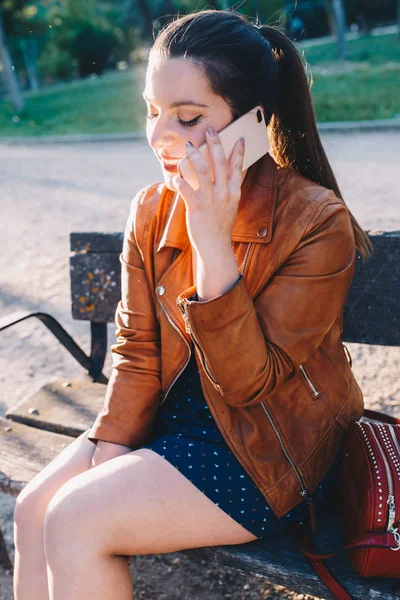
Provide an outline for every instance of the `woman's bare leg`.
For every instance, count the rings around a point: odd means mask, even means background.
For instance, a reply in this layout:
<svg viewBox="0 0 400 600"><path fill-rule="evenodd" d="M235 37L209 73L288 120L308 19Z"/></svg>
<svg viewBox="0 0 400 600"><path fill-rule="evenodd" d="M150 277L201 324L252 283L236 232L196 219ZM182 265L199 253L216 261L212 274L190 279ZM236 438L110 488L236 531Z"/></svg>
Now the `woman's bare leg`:
<svg viewBox="0 0 400 600"><path fill-rule="evenodd" d="M132 600L132 580L126 561L122 556L173 552L184 549L207 546L245 543L258 538L248 531L215 504L169 462L152 450L143 448L112 459L78 476L66 483L52 499L47 510L45 520L45 548L48 567L50 600L83 600L89 598L100 600Z"/></svg>
<svg viewBox="0 0 400 600"><path fill-rule="evenodd" d="M44 518L49 502L56 492L70 479L90 469L91 459L96 447L91 441L87 440L88 430L73 441L26 486L17 498L14 515L14 536L15 552L14 575L14 594L15 600L48 600L49 596L46 559L44 549Z"/></svg>

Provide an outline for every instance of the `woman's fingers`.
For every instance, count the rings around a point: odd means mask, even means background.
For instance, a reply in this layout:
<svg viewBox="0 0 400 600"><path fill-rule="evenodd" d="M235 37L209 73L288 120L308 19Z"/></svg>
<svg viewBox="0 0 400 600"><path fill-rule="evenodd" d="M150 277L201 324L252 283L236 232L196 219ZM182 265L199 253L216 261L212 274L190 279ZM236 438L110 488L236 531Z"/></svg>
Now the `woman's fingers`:
<svg viewBox="0 0 400 600"><path fill-rule="evenodd" d="M196 147L190 142L186 142L186 149L187 155L194 167L199 181L199 190L206 195L212 195L213 191L213 187L212 176L209 166Z"/></svg>
<svg viewBox="0 0 400 600"><path fill-rule="evenodd" d="M220 140L218 135L211 126L206 132L206 137L213 166L214 178L214 182L217 189L222 191L226 188L228 180L228 170L229 164Z"/></svg>
<svg viewBox="0 0 400 600"><path fill-rule="evenodd" d="M240 197L242 180L242 174L244 151L244 140L238 140L234 147L229 162L227 159L219 137L212 128L206 131L206 137L214 174L214 184L213 182L209 164L203 157L195 146L190 142L186 142L186 149L188 158L190 159L195 170L199 181L199 190L195 190L181 177L174 177L174 184L178 192L189 205L197 204L196 199L202 203L201 198L210 200L215 199L220 201L228 198L232 196L235 200Z"/></svg>
<svg viewBox="0 0 400 600"><path fill-rule="evenodd" d="M185 179L179 176L175 176L173 179L173 183L177 191L186 203L193 204L196 196L196 193L191 186L187 183Z"/></svg>
<svg viewBox="0 0 400 600"><path fill-rule="evenodd" d="M240 197L242 181L243 165L245 146L244 138L242 138L236 142L230 161L229 166L229 179L228 184L230 193Z"/></svg>

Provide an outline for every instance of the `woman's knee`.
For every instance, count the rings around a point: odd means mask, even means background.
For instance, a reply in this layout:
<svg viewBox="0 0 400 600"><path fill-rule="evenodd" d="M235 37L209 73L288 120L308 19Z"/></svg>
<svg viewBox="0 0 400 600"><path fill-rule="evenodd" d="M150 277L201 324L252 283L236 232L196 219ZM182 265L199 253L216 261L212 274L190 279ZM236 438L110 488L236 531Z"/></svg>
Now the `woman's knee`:
<svg viewBox="0 0 400 600"><path fill-rule="evenodd" d="M19 494L16 501L14 511L14 522L16 527L16 531L19 532L21 528L37 528L42 527L45 513L49 499L49 494L45 485L41 486L32 485L28 484Z"/></svg>
<svg viewBox="0 0 400 600"><path fill-rule="evenodd" d="M45 513L43 522L44 542L46 556L67 555L72 559L78 550L85 546L87 541L89 541L96 536L95 530L99 523L94 524L91 515L91 509L84 497L80 492L79 476L70 480L57 491L51 499L47 506Z"/></svg>
<svg viewBox="0 0 400 600"><path fill-rule="evenodd" d="M48 505L54 496L65 484L76 476L90 469L90 465L91 457L95 449L95 445L85 439L87 435L88 430L78 438L32 479L20 493L17 498L14 513L14 519L16 523L25 523L27 520L31 522L34 518L42 520L43 522Z"/></svg>

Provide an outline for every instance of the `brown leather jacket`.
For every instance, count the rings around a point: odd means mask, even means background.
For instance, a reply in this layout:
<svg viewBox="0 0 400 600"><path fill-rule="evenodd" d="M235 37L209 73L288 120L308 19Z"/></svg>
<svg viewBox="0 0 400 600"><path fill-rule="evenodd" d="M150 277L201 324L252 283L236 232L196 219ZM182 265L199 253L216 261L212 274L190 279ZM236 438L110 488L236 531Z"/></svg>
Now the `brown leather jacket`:
<svg viewBox="0 0 400 600"><path fill-rule="evenodd" d="M231 450L256 484L277 516L283 516L303 499L310 497L333 461L348 425L363 414L363 399L341 340L343 308L355 268L355 242L347 206L329 190L303 177L291 169L279 169L268 153L250 168L244 181L237 219L233 228L232 243L242 277L231 289L219 297L200 303L194 299L191 244L187 235L183 200L163 184L152 185L140 191L133 201L125 233L122 255L122 297L116 313L117 343L112 347L113 367L103 407L89 433L89 440L99 439L138 448L148 440L158 408L189 360L191 351L195 349L204 394L212 414Z"/></svg>

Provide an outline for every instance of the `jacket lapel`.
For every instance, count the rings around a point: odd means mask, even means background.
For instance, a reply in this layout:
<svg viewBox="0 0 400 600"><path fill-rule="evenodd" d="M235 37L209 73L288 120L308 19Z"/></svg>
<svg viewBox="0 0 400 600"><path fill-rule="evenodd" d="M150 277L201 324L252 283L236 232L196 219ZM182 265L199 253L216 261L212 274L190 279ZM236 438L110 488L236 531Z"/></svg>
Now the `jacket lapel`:
<svg viewBox="0 0 400 600"><path fill-rule="evenodd" d="M242 192L238 210L238 214L233 228L232 237L232 241L262 243L267 243L271 241L272 237L273 217L276 199L276 164L268 153L267 154L256 163L249 168L242 186Z"/></svg>

